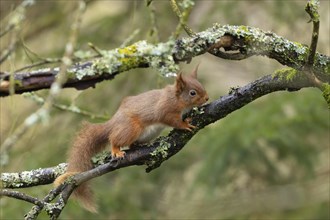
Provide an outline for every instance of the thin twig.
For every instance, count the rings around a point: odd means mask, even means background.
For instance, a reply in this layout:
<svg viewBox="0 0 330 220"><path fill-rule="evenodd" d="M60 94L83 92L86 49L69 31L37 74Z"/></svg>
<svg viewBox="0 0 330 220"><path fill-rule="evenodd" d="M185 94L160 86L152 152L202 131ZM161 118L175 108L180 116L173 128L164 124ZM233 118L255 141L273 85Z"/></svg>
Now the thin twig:
<svg viewBox="0 0 330 220"><path fill-rule="evenodd" d="M38 199L24 193L16 191L13 191L5 189L0 189L0 196L4 196L13 198L28 202L33 204L42 207L44 206L44 203Z"/></svg>
<svg viewBox="0 0 330 220"><path fill-rule="evenodd" d="M0 39L2 37L9 32L14 29L15 25L13 24L9 24L5 29L5 30L0 33Z"/></svg>
<svg viewBox="0 0 330 220"><path fill-rule="evenodd" d="M315 56L318 42L319 30L320 23L319 18L319 13L318 11L320 2L318 1L320 0L310 0L306 5L305 10L309 15L313 24L313 28L311 42L307 59L305 66L305 70L306 69L308 73L307 74L315 83L319 88L322 88L322 83L315 75L312 70L314 63Z"/></svg>
<svg viewBox="0 0 330 220"><path fill-rule="evenodd" d="M73 55L74 51L74 48L77 40L78 34L79 29L81 24L82 16L86 8L86 3L83 1L79 1L78 4L78 9L77 13L76 18L71 27L71 32L68 43L66 44L65 51L64 55L62 59L62 65L61 65L59 74L55 81L51 86L49 95L46 100L43 106L37 112L41 111L42 113L46 112L47 116L53 104L56 97L58 96L61 89L67 79L67 75L66 72L70 65L72 65L72 61L71 59ZM39 212L32 216L35 218L29 217L24 217L27 219L36 219L40 212ZM26 216L33 212L36 207L33 207L30 212L26 214ZM48 210L48 213L52 214L52 212ZM40 207L36 209L40 209L42 207L38 206ZM24 129L27 130L27 128Z"/></svg>
<svg viewBox="0 0 330 220"><path fill-rule="evenodd" d="M22 45L24 49L24 51L27 57L31 60L32 64L25 66L21 68L15 70L15 73L20 72L26 69L30 69L35 67L47 64L60 63L62 62L62 59L60 58L44 58L40 56L35 52L28 47L24 42L22 39ZM41 61L34 63L33 62L31 56L30 58L30 53L31 54L39 60Z"/></svg>
<svg viewBox="0 0 330 220"><path fill-rule="evenodd" d="M174 39L178 38L182 28L184 29L189 36L194 36L195 34L193 30L186 24L189 17L190 13L192 9L192 6L187 7L183 13L182 14L177 4L176 0L170 0L170 2L172 9L175 13L179 19L179 23L174 34Z"/></svg>
<svg viewBox="0 0 330 220"><path fill-rule="evenodd" d="M34 63L30 65L25 66L16 70L15 69L15 73L20 72L26 69L30 69L35 67L43 65L48 64L60 63L61 61L61 59L59 58L50 59L46 58L48 59L43 59L42 61Z"/></svg>
<svg viewBox="0 0 330 220"><path fill-rule="evenodd" d="M149 11L149 14L151 22L151 27L149 32L149 36L152 37L154 37L154 41L152 42L158 43L160 40L159 32L157 22L155 11L155 9L154 5L152 5L150 0L145 0Z"/></svg>
<svg viewBox="0 0 330 220"><path fill-rule="evenodd" d="M89 41L88 45L95 53L96 51L96 54L100 57L104 56L103 55L101 51L103 50L100 49L92 43L90 42Z"/></svg>
<svg viewBox="0 0 330 220"><path fill-rule="evenodd" d="M56 108L60 110L67 111L81 115L90 117L92 119L97 119L108 120L110 116L106 115L97 115L93 113L82 109L74 105L66 105L53 102L52 105ZM38 103L38 104L42 105L44 104L46 100L42 97L37 95L38 94L31 92L33 93L25 93L24 92L23 97L26 97Z"/></svg>
<svg viewBox="0 0 330 220"><path fill-rule="evenodd" d="M59 194L63 192L65 185L61 185L51 190L45 197L42 201L44 203L49 203L55 199ZM25 214L24 219L27 220L36 219L41 212L43 210L44 206L39 206L41 205L35 204L27 214ZM64 204L65 205L67 201L67 198L64 202L64 200L61 201L61 205L58 201L54 206L54 204L51 206L46 210L48 215L52 218L50 219L54 219L53 216L58 209L59 208L60 208L62 211L64 207L60 207L62 208L59 207ZM72 189L71 193L73 191Z"/></svg>
<svg viewBox="0 0 330 220"><path fill-rule="evenodd" d="M137 35L140 33L140 29L135 29L137 30L134 30L132 34L127 38L126 38L120 46L119 48L123 48L129 45L136 36Z"/></svg>
<svg viewBox="0 0 330 220"><path fill-rule="evenodd" d="M16 48L17 42L17 40L13 40L15 41L12 41L6 50L5 49L1 55L0 60L0 64L7 60L8 58L13 52ZM13 39L15 39L14 37Z"/></svg>
<svg viewBox="0 0 330 220"><path fill-rule="evenodd" d="M318 9L320 4L319 0L310 0L307 4L305 8L306 12L310 15L312 23L313 23L313 29L310 47L309 53L307 61L307 64L312 66L314 63L314 59L316 51L318 41L319 31L319 25L320 25Z"/></svg>
<svg viewBox="0 0 330 220"><path fill-rule="evenodd" d="M24 0L12 11L4 18L7 19L8 19L8 23L5 29L1 32L0 33L0 38L4 36L4 35L8 33L12 30L16 28L18 28L21 23L25 18L25 11L27 7L33 5L34 3L34 1L28 0Z"/></svg>

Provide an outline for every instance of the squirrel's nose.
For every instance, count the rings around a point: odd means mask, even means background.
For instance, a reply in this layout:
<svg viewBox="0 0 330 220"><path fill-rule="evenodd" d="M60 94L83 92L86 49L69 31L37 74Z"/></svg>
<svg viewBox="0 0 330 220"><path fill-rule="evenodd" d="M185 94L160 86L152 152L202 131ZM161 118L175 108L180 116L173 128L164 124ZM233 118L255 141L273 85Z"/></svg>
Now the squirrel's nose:
<svg viewBox="0 0 330 220"><path fill-rule="evenodd" d="M209 99L209 98L206 94L205 99L206 103Z"/></svg>

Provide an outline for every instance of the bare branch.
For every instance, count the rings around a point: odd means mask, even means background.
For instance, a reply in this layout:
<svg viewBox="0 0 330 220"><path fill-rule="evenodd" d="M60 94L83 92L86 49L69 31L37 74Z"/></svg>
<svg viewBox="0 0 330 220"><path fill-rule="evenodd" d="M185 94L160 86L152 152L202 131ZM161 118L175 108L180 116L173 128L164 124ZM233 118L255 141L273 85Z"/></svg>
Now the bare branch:
<svg viewBox="0 0 330 220"><path fill-rule="evenodd" d="M154 6L155 5L151 5L151 1L149 0L145 0L148 8L150 20L151 22L151 26L148 35L150 36L147 36L152 38L150 39L154 39L150 42L153 42L158 43L160 40L159 31L157 23L156 14L156 10Z"/></svg>
<svg viewBox="0 0 330 220"><path fill-rule="evenodd" d="M0 189L0 196L5 196L21 200L31 203L38 206L42 207L44 206L43 202L42 202L38 199L21 192L16 191L12 191L5 189Z"/></svg>
<svg viewBox="0 0 330 220"><path fill-rule="evenodd" d="M170 2L172 9L175 13L179 19L179 23L174 34L174 38L176 39L179 35L181 31L182 27L184 29L189 36L191 36L195 35L194 31L186 24L190 14L193 5L190 5L186 7L183 13L181 13L181 11L178 6L176 0L170 0Z"/></svg>
<svg viewBox="0 0 330 220"><path fill-rule="evenodd" d="M7 34L8 33L15 28L15 25L14 24L11 24L7 25L7 26L4 30L0 32L0 38Z"/></svg>
<svg viewBox="0 0 330 220"><path fill-rule="evenodd" d="M67 111L81 115L86 116L87 116L92 119L98 119L107 120L111 117L109 115L103 114L104 115L99 114L95 114L95 113L84 110L73 104L69 105L60 104L56 102L52 103L53 106L54 107L60 110ZM45 103L45 99L33 92L29 93L24 93L22 96L30 99L36 102L37 104L42 105Z"/></svg>
<svg viewBox="0 0 330 220"><path fill-rule="evenodd" d="M2 52L0 58L0 64L7 60L8 58L13 52L16 49L17 41L14 36L13 39L9 46L8 45L7 49Z"/></svg>

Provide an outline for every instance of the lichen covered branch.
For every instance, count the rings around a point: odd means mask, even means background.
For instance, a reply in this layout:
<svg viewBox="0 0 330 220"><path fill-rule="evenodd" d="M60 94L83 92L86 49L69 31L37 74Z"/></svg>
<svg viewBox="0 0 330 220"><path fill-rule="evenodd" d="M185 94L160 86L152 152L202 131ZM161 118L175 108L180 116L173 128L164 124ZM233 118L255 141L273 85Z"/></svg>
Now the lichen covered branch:
<svg viewBox="0 0 330 220"><path fill-rule="evenodd" d="M4 172L0 174L1 186L4 188L8 188L12 189L17 188L23 188L35 186L39 185L43 185L52 183L55 178L57 173L62 173L64 172L66 168L66 164L62 163L54 167L39 169L29 171L25 171L17 173L6 173Z"/></svg>
<svg viewBox="0 0 330 220"><path fill-rule="evenodd" d="M198 127L192 132L175 129L170 132L168 136L160 137L151 143L137 146L127 151L124 159L119 161L111 160L110 156L99 159L94 163L98 170L92 170L85 173L82 181L86 181L92 176L94 177L120 168L135 165L147 165L147 171L151 171L157 167L163 162L181 150L184 146L200 129L225 117L229 114L237 110L258 98L264 95L274 92L283 90L296 91L302 88L315 86L311 80L303 74L296 72L292 75L292 69L284 69L273 74L265 76L243 87L236 89L223 97L197 109L192 110L188 115L193 118L192 123ZM65 171L65 164L60 164L58 167L48 168L32 171L28 171L29 175L24 175L26 178L22 178L23 175L18 173L2 173L0 178L4 188L18 188L46 184L51 182L59 175ZM40 179L31 182L31 176L46 177L47 181ZM293 78L289 81L287 77L291 74ZM17 176L21 178L15 179Z"/></svg>
<svg viewBox="0 0 330 220"><path fill-rule="evenodd" d="M194 57L209 52L216 56L226 59L232 59L241 60L256 55L266 56L279 62L284 65L294 68L298 70L302 70L306 62L309 52L309 48L299 43L290 41L274 33L261 30L257 28L245 26L221 25L216 24L212 27L202 32L197 33L193 36L180 39L174 42L170 41L166 43L150 44L145 41L139 41L129 46L108 51L102 51L102 57L82 63L77 63L67 70L68 81L62 86L83 89L92 86L101 81L114 78L117 74L131 69L145 67L152 67L158 70L164 75L171 75L178 71L178 66L173 62L188 62ZM27 72L15 73L15 92L20 93L42 89L49 88L52 83L59 72L59 68L48 68ZM315 51L314 64L311 68L317 78L323 82L330 82L330 57L319 53ZM9 74L1 74L0 96L5 96L9 95ZM221 51L221 47L228 51L235 51L234 55Z"/></svg>
<svg viewBox="0 0 330 220"><path fill-rule="evenodd" d="M189 60L193 57L202 54L206 52L210 52L215 55L221 49L216 46L221 39L229 36L233 39L231 44L226 43L226 46L219 45L227 51L234 51L244 57L244 56L249 57L255 55L267 56L268 57L276 60L280 63L298 70L302 70L306 62L309 51L308 47L297 42L292 42L271 32L267 32L257 28L246 26L220 25L216 24L211 28L210 28L205 31L197 33L195 36L178 40L176 44L176 49L174 53L175 60L181 61L185 60ZM325 82L330 82L330 57L316 52L315 55L315 61L312 70L319 79Z"/></svg>

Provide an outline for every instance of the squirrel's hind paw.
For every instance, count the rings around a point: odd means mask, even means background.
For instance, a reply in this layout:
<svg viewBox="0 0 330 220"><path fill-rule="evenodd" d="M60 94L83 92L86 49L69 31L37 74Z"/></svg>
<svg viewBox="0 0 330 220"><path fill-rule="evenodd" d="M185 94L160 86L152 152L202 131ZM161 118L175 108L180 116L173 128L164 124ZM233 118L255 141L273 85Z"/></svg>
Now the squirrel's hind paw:
<svg viewBox="0 0 330 220"><path fill-rule="evenodd" d="M112 158L115 159L115 158L118 159L123 159L126 153L123 151L118 151L116 152L112 152Z"/></svg>

